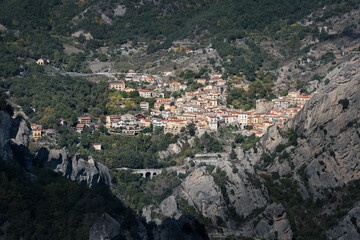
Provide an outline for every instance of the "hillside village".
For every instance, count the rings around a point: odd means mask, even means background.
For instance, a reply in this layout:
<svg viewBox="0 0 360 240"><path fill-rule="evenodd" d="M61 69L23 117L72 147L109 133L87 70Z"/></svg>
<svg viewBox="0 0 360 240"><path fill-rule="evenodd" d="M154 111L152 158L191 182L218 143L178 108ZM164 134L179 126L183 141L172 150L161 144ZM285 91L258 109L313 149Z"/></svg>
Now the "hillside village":
<svg viewBox="0 0 360 240"><path fill-rule="evenodd" d="M143 112L132 114L127 113L122 115L119 114L106 116L106 122L105 127L112 133L128 135L135 135L141 132L151 132L153 128L163 127L165 133L179 134L184 131L189 124L194 124L195 128L200 132L211 131L217 131L220 126L226 126L230 125L235 126L246 135L254 134L258 137L262 136L270 126L275 125L280 127L289 119L294 117L311 97L296 91L290 92L285 96L270 100L264 99L258 99L256 102L256 108L246 111L242 109L236 109L231 106L226 106L227 88L227 80L221 79L221 74L212 74L209 80L202 78L193 80L203 86L194 91L185 91L187 86L168 78L174 74L168 70L159 75L141 74L131 70L126 75L125 81L121 80L109 80L108 84L109 88L118 91L131 92L138 91L140 97L147 98L156 98L154 106L151 110L148 102L141 102L140 107ZM99 127L90 116L83 116L78 118L78 123L75 128L78 133L82 132L86 126L94 129ZM135 90L134 88L126 87L126 82L147 83L148 89L141 89ZM164 98L164 92L174 92L179 91L184 92L181 96L177 98L172 97L168 98ZM33 138L38 139L41 135L42 130L39 125L33 125Z"/></svg>
<svg viewBox="0 0 360 240"><path fill-rule="evenodd" d="M130 71L126 77L126 81L147 82L155 86L154 90L140 89L138 91L140 96L145 98L156 97L156 101L153 108L148 115L141 113L133 115L129 114L119 115L110 115L106 117L106 127L111 130L120 129L125 134L136 134L152 125L154 127L164 127L164 132L167 133L177 134L184 130L190 123L194 123L198 131L217 131L220 125L232 125L244 130L248 134L256 134L259 138L264 134L269 126L274 125L281 126L289 119L295 116L311 97L307 95L296 92L289 92L287 96L277 98L270 101L265 99L260 99L256 101L256 109L246 111L226 106L226 80L221 79L221 74L212 74L208 82L205 78L195 79L196 82L205 85L195 91L185 92L180 98L164 98L164 90L172 92L176 91L185 90L187 86L175 81L166 82L162 77L142 74L137 75L134 71ZM108 87L122 91L130 91L125 86L125 81L110 81ZM143 101L139 106L145 111L149 111L149 104ZM170 72L164 72L165 77L173 74Z"/></svg>

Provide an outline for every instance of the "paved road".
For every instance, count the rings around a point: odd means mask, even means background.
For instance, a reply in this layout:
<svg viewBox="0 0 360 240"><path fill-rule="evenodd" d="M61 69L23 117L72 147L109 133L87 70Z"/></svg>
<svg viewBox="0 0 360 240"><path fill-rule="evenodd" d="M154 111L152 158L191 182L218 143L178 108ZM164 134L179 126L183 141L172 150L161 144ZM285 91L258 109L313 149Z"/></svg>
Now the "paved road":
<svg viewBox="0 0 360 240"><path fill-rule="evenodd" d="M157 169L135 169L123 167L121 168L113 168L116 170L130 170L134 171L147 170L161 170L164 168ZM174 166L165 168L168 171L177 171L177 169L180 169L185 167L185 165L181 166Z"/></svg>
<svg viewBox="0 0 360 240"><path fill-rule="evenodd" d="M74 77L82 77L99 76L104 76L115 79L117 80L117 79L116 75L120 74L124 74L122 73L113 73L107 72L91 73L86 73L70 72L66 72L62 73L59 74L63 75L66 75Z"/></svg>

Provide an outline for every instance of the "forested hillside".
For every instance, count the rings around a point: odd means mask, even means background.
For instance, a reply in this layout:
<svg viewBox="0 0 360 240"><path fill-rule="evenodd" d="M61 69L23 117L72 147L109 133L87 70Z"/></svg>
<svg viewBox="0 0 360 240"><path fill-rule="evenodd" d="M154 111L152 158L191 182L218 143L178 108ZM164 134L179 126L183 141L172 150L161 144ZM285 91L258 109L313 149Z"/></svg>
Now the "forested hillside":
<svg viewBox="0 0 360 240"><path fill-rule="evenodd" d="M17 74L23 69L19 66L24 64L27 58L35 58L44 57L53 60L59 64L71 62L71 58L65 58L62 44L65 40L57 37L68 37L79 29L90 32L94 39L86 41L85 45L87 50L94 50L102 46L112 46L130 41L136 46L138 42L148 43L148 53L169 48L174 40L187 39L196 39L198 43L211 41L224 61L229 54L235 58L224 67L231 73L236 74L239 70L247 72L253 75L256 70L263 65L263 61L267 59L267 55L257 46L249 41L250 53L239 47L234 47L232 41L257 34L262 38L279 38L278 34L280 30L307 15L314 10L333 3L337 3L337 0L317 1L273 1L263 0L254 2L229 0L221 1L159 1L155 3L148 1L81 1L69 0L63 1L55 0L43 2L39 1L11 1L5 0L0 3L0 24L13 31L1 35L0 57L0 76L12 76ZM358 0L350 0L326 11L324 17L344 13L355 7ZM304 34L300 33L293 40L300 40ZM123 12L119 14L115 11L120 5ZM82 61L80 56L75 61ZM244 55L252 59L247 59Z"/></svg>
<svg viewBox="0 0 360 240"><path fill-rule="evenodd" d="M94 0L78 2L74 0L59 1L55 0L43 2L39 1L5 1L1 3L1 14L0 23L11 29L38 29L45 30L53 34L65 35L74 31L72 19L82 11L89 7L97 6L104 12L114 9L114 5L118 4L125 5L126 11L123 16L115 18L111 25L98 20L98 11L91 11L85 19L81 21L76 28L83 28L90 31L96 39L112 40L114 43L139 38L145 38L150 40L161 39L171 40L196 37L207 30L214 36L232 39L238 38L247 31L249 32L266 30L270 33L274 33L280 29L284 23L291 24L308 14L313 10L339 1L335 0L317 1L306 0L302 1L271 1L267 0L255 1L237 1L233 0L213 1L196 0L184 1L159 1L155 3L151 1L98 1ZM345 9L354 6L355 1L346 1ZM342 8L337 10L341 12Z"/></svg>

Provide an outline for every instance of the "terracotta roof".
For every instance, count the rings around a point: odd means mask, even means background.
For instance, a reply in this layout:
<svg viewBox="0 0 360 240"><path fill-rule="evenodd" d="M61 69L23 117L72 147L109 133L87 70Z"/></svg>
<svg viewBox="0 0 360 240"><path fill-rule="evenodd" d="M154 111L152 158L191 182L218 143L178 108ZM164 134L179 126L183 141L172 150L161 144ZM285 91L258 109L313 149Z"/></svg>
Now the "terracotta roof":
<svg viewBox="0 0 360 240"><path fill-rule="evenodd" d="M177 171L188 171L185 169L177 169Z"/></svg>
<svg viewBox="0 0 360 240"><path fill-rule="evenodd" d="M184 122L187 120L173 119L172 120L168 120L168 122Z"/></svg>

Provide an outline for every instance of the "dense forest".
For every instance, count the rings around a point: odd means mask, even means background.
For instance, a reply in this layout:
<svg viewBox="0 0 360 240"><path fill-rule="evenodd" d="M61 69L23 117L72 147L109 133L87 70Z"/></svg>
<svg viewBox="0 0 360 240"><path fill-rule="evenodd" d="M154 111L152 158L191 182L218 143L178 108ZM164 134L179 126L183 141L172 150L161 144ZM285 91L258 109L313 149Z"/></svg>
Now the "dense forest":
<svg viewBox="0 0 360 240"><path fill-rule="evenodd" d="M107 90L107 82L93 83L81 78L73 78L59 75L55 76L47 76L40 73L36 73L20 78L13 78L3 83L3 88L9 88L10 93L19 105L21 105L25 113L32 117L32 120L44 125L44 127L53 127L57 125L60 119L64 119L71 125L77 122L77 117L90 111L97 117L104 112Z"/></svg>
<svg viewBox="0 0 360 240"><path fill-rule="evenodd" d="M160 163L158 160L158 152L161 151L166 150L169 144L176 143L178 136L170 134L171 133L164 134L162 128L157 128L152 135L148 135L140 134L136 136L108 135L104 134L99 131L92 133L91 129L87 129L81 134L80 147L77 151L84 155L90 155L101 161L111 168L123 167L136 168L157 168L177 164L166 161ZM63 132L60 138L59 143L61 147L70 145L77 143L66 141L67 135L71 136L72 132ZM103 151L94 151L91 143L101 143Z"/></svg>

